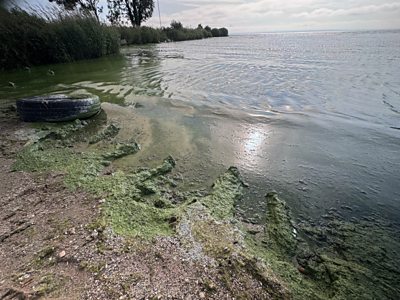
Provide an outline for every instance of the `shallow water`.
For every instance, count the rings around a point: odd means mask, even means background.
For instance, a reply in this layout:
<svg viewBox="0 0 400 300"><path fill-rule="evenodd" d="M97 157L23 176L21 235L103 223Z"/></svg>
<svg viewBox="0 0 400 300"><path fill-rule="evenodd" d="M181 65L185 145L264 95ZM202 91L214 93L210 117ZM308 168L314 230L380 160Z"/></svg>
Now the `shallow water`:
<svg viewBox="0 0 400 300"><path fill-rule="evenodd" d="M121 162L122 167L156 162L170 153L178 159L178 169L192 186L209 185L222 170L231 165L238 166L251 188L242 204L247 216L258 218L265 206L263 196L267 191L276 190L285 198L298 215L317 216L334 207L353 217L374 213L394 221L400 216L400 129L400 93L400 31L380 31L374 32L284 33L238 36L206 40L122 48L122 55L70 64L37 67L27 70L0 74L0 99L13 98L56 91L83 88L99 95L103 101L126 106L136 106L137 112L151 119L153 131L149 154L126 159ZM46 75L48 68L54 70L55 76ZM7 86L8 81L14 82L17 88Z"/></svg>

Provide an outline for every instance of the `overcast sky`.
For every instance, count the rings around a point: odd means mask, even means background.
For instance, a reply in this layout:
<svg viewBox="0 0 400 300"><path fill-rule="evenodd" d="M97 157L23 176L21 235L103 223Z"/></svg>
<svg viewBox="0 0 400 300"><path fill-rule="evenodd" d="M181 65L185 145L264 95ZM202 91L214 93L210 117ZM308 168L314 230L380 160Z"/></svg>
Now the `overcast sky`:
<svg viewBox="0 0 400 300"><path fill-rule="evenodd" d="M400 29L400 0L159 0L161 15L162 25L167 26L171 20L179 20L186 26L196 27L199 23L213 27L227 27L232 33L282 31L291 30L297 31L310 30L347 30L370 29ZM156 2L153 18L148 21L145 25L159 26L158 13ZM46 4L48 0L33 0L28 2L32 4L37 3ZM106 0L100 0L106 9Z"/></svg>

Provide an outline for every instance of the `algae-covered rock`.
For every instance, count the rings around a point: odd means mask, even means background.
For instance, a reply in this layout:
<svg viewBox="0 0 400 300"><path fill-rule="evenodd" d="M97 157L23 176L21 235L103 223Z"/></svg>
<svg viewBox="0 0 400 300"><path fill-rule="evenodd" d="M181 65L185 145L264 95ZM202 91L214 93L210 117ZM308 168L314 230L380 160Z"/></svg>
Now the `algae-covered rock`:
<svg viewBox="0 0 400 300"><path fill-rule="evenodd" d="M272 248L279 253L283 254L285 256L292 256L295 254L296 246L296 231L293 225L289 209L287 205L283 200L279 199L276 193L271 192L266 195L267 205L267 209L265 231L265 236L263 241L267 246Z"/></svg>
<svg viewBox="0 0 400 300"><path fill-rule="evenodd" d="M118 135L120 128L117 124L111 123L104 129L100 132L96 134L89 139L89 144L94 144L107 139L111 139Z"/></svg>
<svg viewBox="0 0 400 300"><path fill-rule="evenodd" d="M118 143L116 146L114 151L109 152L102 155L103 159L108 160L115 160L123 157L129 155L137 153L140 149L140 147L136 142L132 142L130 143Z"/></svg>
<svg viewBox="0 0 400 300"><path fill-rule="evenodd" d="M224 219L233 217L234 211L234 207L235 203L242 195L242 191L245 185L240 177L237 167L230 167L227 172L226 172L217 179L213 185L213 188L211 194L201 200L202 204L206 206L210 212L212 216L218 219Z"/></svg>
<svg viewBox="0 0 400 300"><path fill-rule="evenodd" d="M163 162L163 164L152 170L151 173L153 176L156 175L163 175L172 171L173 168L175 167L176 163L173 157L172 156L168 156Z"/></svg>

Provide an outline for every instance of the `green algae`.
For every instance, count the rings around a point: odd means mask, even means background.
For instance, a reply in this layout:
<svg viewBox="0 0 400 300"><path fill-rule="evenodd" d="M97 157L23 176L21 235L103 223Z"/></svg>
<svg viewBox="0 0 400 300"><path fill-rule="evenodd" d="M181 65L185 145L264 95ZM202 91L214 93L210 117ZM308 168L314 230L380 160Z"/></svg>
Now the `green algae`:
<svg viewBox="0 0 400 300"><path fill-rule="evenodd" d="M104 140L109 140L117 136L120 130L120 127L116 124L112 123L108 125L107 125L104 129L93 136L89 139L89 144L94 144Z"/></svg>
<svg viewBox="0 0 400 300"><path fill-rule="evenodd" d="M277 194L272 192L266 195L267 209L265 231L265 236L262 242L269 248L273 248L278 253L280 253L284 256L293 256L296 249L296 231L292 224L292 221L289 209L285 202L278 198Z"/></svg>
<svg viewBox="0 0 400 300"><path fill-rule="evenodd" d="M167 209L169 210L155 208L143 203L132 201L116 201L115 198L109 206L106 206L106 213L110 220L110 224L115 232L120 234L138 236L145 238L151 238L156 236L171 235L174 233L172 225L176 217L177 211L173 209Z"/></svg>
<svg viewBox="0 0 400 300"><path fill-rule="evenodd" d="M293 228L289 210L285 202L279 199L274 192L267 195L268 211L266 217L268 221L260 239L248 233L240 222L234 218L235 212L235 203L242 197L244 185L236 168L231 167L228 171L221 175L215 182L209 195L197 200L206 208L194 210L193 204L190 211L191 227L194 239L201 243L203 250L209 255L218 260L219 264L224 269L227 285L234 276L240 276L245 279L248 274L262 282L271 299L281 299L290 298L303 299L307 297L314 299L323 299L319 294L318 287L300 273L287 254L289 250L292 255L296 245L296 239L293 233Z"/></svg>
<svg viewBox="0 0 400 300"><path fill-rule="evenodd" d="M14 171L47 172L60 172L65 173L65 178L64 180L67 186L72 187L79 187L94 180L103 167L101 159L96 154L90 153L80 153L68 148L46 141L46 142L34 144L27 147L18 154L17 159L13 166Z"/></svg>
<svg viewBox="0 0 400 300"><path fill-rule="evenodd" d="M110 152L108 152L102 155L102 157L106 160L115 160L123 157L129 155L137 153L140 149L140 147L136 142L132 142L130 143L117 143L114 150Z"/></svg>
<svg viewBox="0 0 400 300"><path fill-rule="evenodd" d="M65 173L64 183L71 188L79 188L107 198L104 211L111 226L118 233L152 237L158 234L166 235L172 234L171 225L171 219L174 219L175 213L174 209L166 209L170 204L168 200L163 198L159 186L166 186L158 176L170 171L174 163L170 157L157 168L145 170L136 173L128 174L117 172L109 176L99 176L100 171L104 168L103 163L104 156L91 153L78 153L72 149L58 147L45 143L28 147L20 153L14 166L14 170L20 170L40 172L47 171L60 171ZM155 194L153 198L145 197L150 194ZM151 188L152 193L148 193Z"/></svg>
<svg viewBox="0 0 400 300"><path fill-rule="evenodd" d="M262 283L271 298L316 299L394 299L400 292L398 286L399 272L396 268L400 263L397 251L400 247L399 240L395 230L388 225L369 221L345 222L336 216L326 219L317 226L303 221L295 231L288 205L273 192L266 196L267 210L264 230L251 235L242 223L235 218L235 205L242 197L244 185L237 168L231 167L215 181L209 194L204 195L195 191L183 193L176 189L177 184L167 176L175 166L175 160L170 156L153 169L144 168L131 172L118 171L107 175L100 175L108 161L138 152L140 147L132 141L110 144L107 151L79 151L69 145L74 142L74 138L86 125L77 122L40 133L39 138L24 148L18 155L14 169L36 172L58 171L64 173L65 184L70 188L79 188L106 199L102 207L101 224L102 232L107 225L117 234L148 239L158 236L178 235L189 248L197 243L204 254L217 260L228 284L236 275L247 281L249 274ZM186 226L190 234L183 235L180 229ZM370 282L378 282L374 289L370 289Z"/></svg>
<svg viewBox="0 0 400 300"><path fill-rule="evenodd" d="M165 188L166 184L162 180L161 174L171 171L175 163L170 156L159 167L152 169L145 169L129 174L119 171L109 176L105 176L99 177L85 188L92 193L105 196L107 200L104 206L104 213L109 223L115 232L124 235L128 235L139 236L145 238L151 238L158 235L171 235L174 233L173 228L175 221L179 214L179 209L175 207L168 201L166 196L170 191L161 192L161 187ZM149 193L149 186L152 186L152 193ZM161 201L164 205L159 205Z"/></svg>
<svg viewBox="0 0 400 300"><path fill-rule="evenodd" d="M174 159L170 156L159 166L153 169L143 169L132 173L116 172L109 176L101 176L100 173L109 160L114 160L137 152L140 146L136 143L117 143L114 151L104 153L87 151L83 152L66 146L60 139L69 137L72 141L77 130L75 124L68 124L51 130L51 134L46 134L42 139L38 140L27 146L18 154L17 159L13 166L13 171L48 172L61 172L65 174L64 181L68 188L80 188L96 195L105 197L107 201L104 205L104 213L107 220L116 233L132 235L148 238L158 235L168 235L173 233L172 229L177 212L168 199L169 190L164 189L168 186L163 175L169 173L175 165Z"/></svg>
<svg viewBox="0 0 400 300"><path fill-rule="evenodd" d="M228 223L215 222L215 220L209 219L204 221L200 220L193 223L192 228L193 235L197 241L201 242L204 251L208 254L215 258L221 259L229 257L234 250L235 245L241 237L237 231L233 230L234 229L232 225Z"/></svg>
<svg viewBox="0 0 400 300"><path fill-rule="evenodd" d="M194 197L195 201L187 205L179 225L180 229L179 233L185 245L190 248L198 249L197 251L203 252L217 261L221 274L221 280L229 291L233 289L232 282L239 280L244 287L242 291L235 290L235 296L239 299L249 299L255 295L247 289L251 289L251 282L255 279L262 283L264 294L258 296L262 299L288 299L290 295L283 281L270 271L270 266L260 261L266 252L265 247L261 246L258 253L248 246L248 239L254 242L253 237L247 234L240 222L235 217L235 204L243 195L244 184L237 169L232 166L216 180L209 195L202 197ZM292 265L288 265L291 269L296 270ZM279 260L275 254L275 261Z"/></svg>
<svg viewBox="0 0 400 300"><path fill-rule="evenodd" d="M52 274L45 274L47 275L41 277L38 283L33 289L35 293L35 296L39 297L48 296L48 295L58 291L64 286L66 282L66 278L60 275Z"/></svg>
<svg viewBox="0 0 400 300"><path fill-rule="evenodd" d="M227 172L226 172L217 179L213 185L213 188L211 194L201 199L201 203L207 208L212 216L217 219L221 219L232 218L234 214L234 207L235 203L242 195L242 191L244 186L245 186L239 175L239 170L235 167L230 167Z"/></svg>
<svg viewBox="0 0 400 300"><path fill-rule="evenodd" d="M306 272L316 281L326 286L332 299L396 299L400 293L399 283L400 279L400 273L397 268L400 264L400 256L398 252L400 248L400 239L397 229L391 224L378 219L368 220L355 220L351 222L343 220L340 216L336 215L321 220L318 225L305 222L300 223L301 229L314 246L312 252L302 256L298 259L304 267ZM371 290L371 282L375 283Z"/></svg>
<svg viewBox="0 0 400 300"><path fill-rule="evenodd" d="M398 233L391 225L377 220L345 221L338 215L332 215L321 219L318 224L302 221L298 226L298 235L294 234L292 220L289 209L283 200L279 199L275 193L269 193L267 197L267 214L264 234L257 238L253 235L246 235L246 242L247 248L254 257L262 258L279 278L288 284L292 299L395 299L400 291L397 284L400 280L400 273L396 268L400 263L398 252L400 245ZM371 290L371 282L377 283Z"/></svg>

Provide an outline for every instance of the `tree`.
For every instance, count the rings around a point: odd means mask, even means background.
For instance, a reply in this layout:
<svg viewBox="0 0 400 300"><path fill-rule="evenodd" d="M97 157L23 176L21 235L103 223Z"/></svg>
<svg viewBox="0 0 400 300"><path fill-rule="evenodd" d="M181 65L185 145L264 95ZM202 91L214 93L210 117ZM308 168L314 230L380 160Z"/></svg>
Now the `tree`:
<svg viewBox="0 0 400 300"><path fill-rule="evenodd" d="M223 27L224 28L219 28L219 35L222 37L224 37L228 36L228 29L227 29Z"/></svg>
<svg viewBox="0 0 400 300"><path fill-rule="evenodd" d="M213 28L211 31L213 37L219 37L220 35L219 29L217 28Z"/></svg>
<svg viewBox="0 0 400 300"><path fill-rule="evenodd" d="M181 22L173 20L170 25L171 27L171 28L179 30L183 29L183 26Z"/></svg>
<svg viewBox="0 0 400 300"><path fill-rule="evenodd" d="M123 18L127 18L134 27L140 27L142 23L152 16L154 8L154 0L108 0L108 6L109 12L108 17L111 23L116 24L123 22Z"/></svg>
<svg viewBox="0 0 400 300"><path fill-rule="evenodd" d="M63 6L67 10L73 10L77 8L91 14L96 18L98 22L100 22L99 17L99 13L101 13L103 9L103 7L102 6L98 6L99 2L99 0L49 0L49 2L54 2L59 5Z"/></svg>

